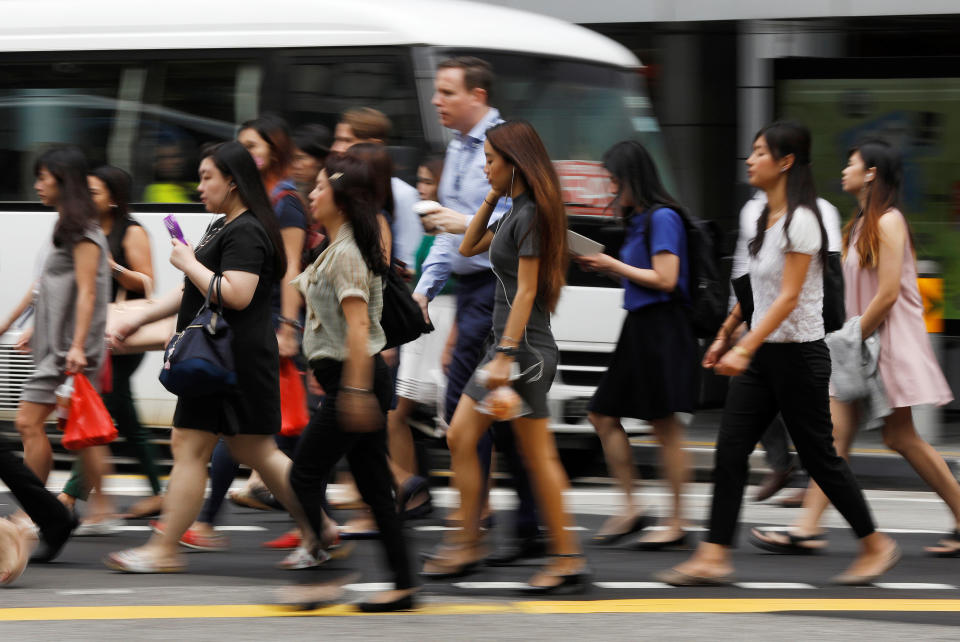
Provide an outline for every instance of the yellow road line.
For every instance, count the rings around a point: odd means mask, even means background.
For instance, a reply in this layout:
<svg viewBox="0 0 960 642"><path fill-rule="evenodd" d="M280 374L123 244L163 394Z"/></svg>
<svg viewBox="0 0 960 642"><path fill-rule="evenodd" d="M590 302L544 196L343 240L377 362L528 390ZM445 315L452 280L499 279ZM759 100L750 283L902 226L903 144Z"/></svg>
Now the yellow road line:
<svg viewBox="0 0 960 642"><path fill-rule="evenodd" d="M744 613L849 611L868 612L960 612L960 599L685 599L636 599L581 601L534 601L503 603L439 603L427 604L409 614L426 615L467 615L513 613L534 614L669 613ZM180 619L250 618L305 616L365 616L350 605L337 605L306 612L292 611L279 606L255 604L236 605L102 606L68 607L0 608L0 622L29 621Z"/></svg>

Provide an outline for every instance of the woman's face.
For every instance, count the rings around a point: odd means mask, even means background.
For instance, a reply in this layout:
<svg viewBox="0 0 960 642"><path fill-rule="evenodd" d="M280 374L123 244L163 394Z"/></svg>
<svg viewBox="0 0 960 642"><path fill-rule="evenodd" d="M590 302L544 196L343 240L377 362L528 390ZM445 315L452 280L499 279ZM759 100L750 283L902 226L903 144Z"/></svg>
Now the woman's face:
<svg viewBox="0 0 960 642"><path fill-rule="evenodd" d="M436 201L438 197L438 180L426 166L420 166L417 171L417 183L416 187L421 200L429 200Z"/></svg>
<svg viewBox="0 0 960 642"><path fill-rule="evenodd" d="M635 204L631 192L629 185L624 185L614 176L608 173L608 178L611 191L616 199L615 206L625 208L634 208Z"/></svg>
<svg viewBox="0 0 960 642"><path fill-rule="evenodd" d="M748 180L751 185L760 189L767 189L773 186L786 171L787 164L783 158L776 160L771 152L764 136L760 136L754 141L752 153L746 161Z"/></svg>
<svg viewBox="0 0 960 642"><path fill-rule="evenodd" d="M211 157L206 157L201 162L199 168L199 181L198 191L201 201L210 213L223 213L224 205L231 191L235 188L231 179L223 175L217 167Z"/></svg>
<svg viewBox="0 0 960 642"><path fill-rule="evenodd" d="M311 213L314 219L317 223L322 224L334 219L338 214L338 209L333 197L333 188L331 187L325 170L321 170L318 175L314 189L309 195L310 201Z"/></svg>
<svg viewBox="0 0 960 642"><path fill-rule="evenodd" d="M242 129L238 136L238 140L247 150L253 158L258 169L262 174L268 171L272 164L273 158L271 147L267 141L263 138L253 129Z"/></svg>
<svg viewBox="0 0 960 642"><path fill-rule="evenodd" d="M54 207L58 204L59 186L53 174L45 167L41 167L37 174L34 185L35 190L42 203L47 206Z"/></svg>
<svg viewBox="0 0 960 642"><path fill-rule="evenodd" d="M868 183L867 177L870 173L859 151L854 151L848 159L848 163L842 172L842 187L843 191L854 195L859 194Z"/></svg>
<svg viewBox="0 0 960 642"><path fill-rule="evenodd" d="M506 193L510 189L512 180L514 177L514 166L507 161L487 140L484 144L484 148L486 160L484 171L488 181L495 190Z"/></svg>
<svg viewBox="0 0 960 642"><path fill-rule="evenodd" d="M291 169L291 176L296 183L303 185L308 185L314 183L322 165L321 161L315 157L295 147Z"/></svg>
<svg viewBox="0 0 960 642"><path fill-rule="evenodd" d="M114 205L112 197L108 188L104 181L97 177L93 176L88 176L88 185L91 197L100 215L105 215L109 213Z"/></svg>

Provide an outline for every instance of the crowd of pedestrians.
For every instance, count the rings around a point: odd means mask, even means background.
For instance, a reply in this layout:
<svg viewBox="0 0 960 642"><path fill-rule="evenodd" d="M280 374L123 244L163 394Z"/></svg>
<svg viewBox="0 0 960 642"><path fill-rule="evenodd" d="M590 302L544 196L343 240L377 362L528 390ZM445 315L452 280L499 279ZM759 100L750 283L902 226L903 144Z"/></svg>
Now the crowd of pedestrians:
<svg viewBox="0 0 960 642"><path fill-rule="evenodd" d="M690 545L684 497L690 474L681 415L695 411L700 366L731 378L719 432L707 534L688 561L656 574L661 581L680 586L728 584L733 578L732 553L751 453L759 440L767 444L774 473L760 492L768 496L783 486L796 469L785 444L788 433L811 480L800 516L791 530L753 529L751 542L777 553L806 553L826 545L819 518L832 502L860 540L860 553L836 582L859 585L873 582L900 560L896 541L877 531L863 492L845 460L859 423L881 428L886 444L903 455L952 511L956 530L927 552L960 557L960 487L941 456L916 434L910 407L953 400L924 330L912 234L898 203L902 173L900 157L886 141L868 139L851 149L842 184L860 207L840 236L837 210L817 197L810 166L811 132L795 122L775 122L758 131L746 167L757 194L743 209L733 277L747 277L701 361L692 316L700 260L697 219L665 189L651 154L637 140L617 143L602 157L614 194L610 207L625 233L619 255L570 253L558 174L536 129L526 121L504 120L493 104L494 70L478 57L454 57L438 64L433 101L442 124L454 133L444 155L423 158L414 188L396 176L387 147L392 123L376 109L357 105L343 113L333 132L317 124L290 131L282 118L265 114L240 126L236 140L207 147L200 156L198 194L215 219L194 246L174 237L168 261L183 274L182 284L154 298L154 268L147 233L130 212L130 176L116 167L89 170L79 149L60 145L40 155L35 170L37 196L59 215L31 288L0 330L5 330L32 303L36 318L18 347L32 353L36 369L24 388L16 420L25 456L21 463L8 439L0 445L0 476L24 510L1 525L0 585L17 579L37 543L36 561L54 559L71 535L115 533L121 519L160 515L146 544L106 556L107 567L132 574L186 571L181 546L214 552L230 545L214 524L241 463L254 472L244 488L230 496L237 504L288 511L297 528L264 546L290 551L276 563L283 569L309 569L350 551L345 539L379 538L392 585L358 605L367 612L413 609L419 582L404 524L434 510L423 461L418 463L411 420L419 404L437 402L461 504L445 521L451 528L437 549L423 552L419 577L438 581L467 575L479 567L547 556L523 589L536 595L585 591L591 575L563 493L569 485L551 431L548 398L560 357L550 324L572 259L578 268L622 281L625 318L619 340L588 409L611 473L623 493L623 509L603 523L591 542L605 546L635 535L631 547L650 552ZM149 439L137 418L129 381L144 357L123 349L140 328L173 316L180 341L193 329L229 325L230 386L180 392L172 428L173 469L163 490ZM110 471L107 446L85 447L59 499L45 489L53 454L44 426L66 373L83 373L98 386L105 362L111 367L104 401L150 483L151 495L121 515L102 485ZM634 470L623 417L649 421L659 446L672 504L659 529L634 495ZM487 544L493 447L505 461L519 498L508 546L494 552ZM334 520L326 486L343 458L359 499L360 517L341 527ZM340 599L343 582L289 587L282 600L305 609ZM287 428L292 392L279 381L290 363L303 375L293 382L310 391L309 424ZM847 322L837 330L825 315L838 275L830 270L832 253L841 252ZM432 323L433 332L397 342L397 295L408 299L417 323ZM838 349L863 353L878 363L874 376L830 361ZM151 301L107 332L107 302ZM193 325L198 310L213 310L210 324ZM88 502L80 524L78 500Z"/></svg>

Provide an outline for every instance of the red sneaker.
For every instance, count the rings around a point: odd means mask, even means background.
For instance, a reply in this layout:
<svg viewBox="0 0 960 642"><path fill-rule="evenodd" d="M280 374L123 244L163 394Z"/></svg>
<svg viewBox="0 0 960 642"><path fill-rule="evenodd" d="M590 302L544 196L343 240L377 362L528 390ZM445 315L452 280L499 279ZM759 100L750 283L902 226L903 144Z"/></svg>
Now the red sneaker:
<svg viewBox="0 0 960 642"><path fill-rule="evenodd" d="M261 546L265 548L279 550L291 550L295 549L301 545L302 539L301 535L297 532L288 532L275 539L262 543Z"/></svg>
<svg viewBox="0 0 960 642"><path fill-rule="evenodd" d="M219 533L215 533L209 536L199 534L196 530L191 528L186 531L181 537L179 541L180 545L194 550L214 552L224 551L229 548L229 541L227 537ZM163 534L164 530L164 524L158 520L154 520L149 522L150 527L158 534Z"/></svg>

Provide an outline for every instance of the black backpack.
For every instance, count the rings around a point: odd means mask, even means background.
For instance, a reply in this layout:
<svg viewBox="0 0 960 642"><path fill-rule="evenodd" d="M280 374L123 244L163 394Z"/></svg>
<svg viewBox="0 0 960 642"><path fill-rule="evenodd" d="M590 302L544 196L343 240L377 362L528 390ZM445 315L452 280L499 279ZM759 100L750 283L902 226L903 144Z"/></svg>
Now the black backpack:
<svg viewBox="0 0 960 642"><path fill-rule="evenodd" d="M703 220L685 213L677 212L683 221L687 237L687 247L690 297L689 314L694 333L697 338L713 338L726 318L727 296L726 282L722 275L720 245L722 235L718 226L714 221ZM646 240L649 256L651 238L649 225L654 211L666 206L656 205L649 209L651 216L647 223ZM676 298L682 295L675 289L672 294Z"/></svg>

